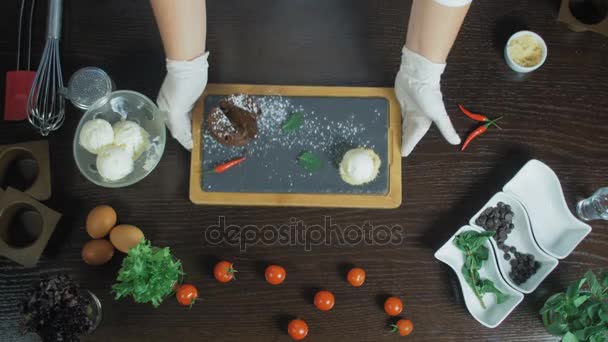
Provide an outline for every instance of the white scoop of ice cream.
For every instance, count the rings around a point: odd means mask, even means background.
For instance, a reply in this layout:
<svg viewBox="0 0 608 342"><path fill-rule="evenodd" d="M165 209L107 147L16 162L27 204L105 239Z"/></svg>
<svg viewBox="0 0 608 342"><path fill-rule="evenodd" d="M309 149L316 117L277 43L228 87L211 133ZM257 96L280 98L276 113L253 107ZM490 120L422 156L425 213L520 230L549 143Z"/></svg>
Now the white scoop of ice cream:
<svg viewBox="0 0 608 342"><path fill-rule="evenodd" d="M96 166L100 176L109 181L117 181L129 175L134 169L134 162L131 156L131 154L124 149L118 146L109 146L100 151L97 157Z"/></svg>
<svg viewBox="0 0 608 342"><path fill-rule="evenodd" d="M103 148L113 143L114 139L114 132L109 122L102 119L94 119L85 123L82 127L79 136L79 144L85 149L91 153L96 154Z"/></svg>
<svg viewBox="0 0 608 342"><path fill-rule="evenodd" d="M124 121L120 121L114 124L114 144L123 148L130 154L132 159L135 160L149 147L149 137L147 132L135 122L126 120Z"/></svg>
<svg viewBox="0 0 608 342"><path fill-rule="evenodd" d="M356 148L348 151L344 156L340 165L340 175L344 181L352 185L361 185L370 182L376 178L380 165L380 159L374 151L370 149Z"/></svg>

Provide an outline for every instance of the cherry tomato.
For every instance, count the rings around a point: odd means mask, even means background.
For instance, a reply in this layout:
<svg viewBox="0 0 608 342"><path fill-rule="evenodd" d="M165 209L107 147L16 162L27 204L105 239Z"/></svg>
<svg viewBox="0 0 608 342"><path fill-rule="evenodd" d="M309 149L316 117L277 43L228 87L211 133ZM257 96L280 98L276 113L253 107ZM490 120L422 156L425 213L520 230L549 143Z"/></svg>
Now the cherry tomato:
<svg viewBox="0 0 608 342"><path fill-rule="evenodd" d="M391 316L396 316L400 314L402 312L403 308L403 304L401 300L397 297L390 297L388 298L387 298L384 304L384 309L387 314Z"/></svg>
<svg viewBox="0 0 608 342"><path fill-rule="evenodd" d="M233 263L231 263L227 261L220 261L215 265L214 270L214 276L218 281L222 283L226 283L234 279L234 275L237 271L233 268Z"/></svg>
<svg viewBox="0 0 608 342"><path fill-rule="evenodd" d="M183 284L177 289L176 296L178 302L183 306L192 306L198 298L198 292L196 287L190 284Z"/></svg>
<svg viewBox="0 0 608 342"><path fill-rule="evenodd" d="M397 333L401 336L406 336L410 334L413 330L413 324L410 320L406 319L399 319L396 324L391 325L393 333Z"/></svg>
<svg viewBox="0 0 608 342"><path fill-rule="evenodd" d="M280 266L276 265L271 265L266 268L265 273L265 277L268 283L272 284L273 285L278 285L282 283L285 279L286 275L286 272L284 268Z"/></svg>
<svg viewBox="0 0 608 342"><path fill-rule="evenodd" d="M364 283L366 276L366 275L365 271L361 268L353 268L348 272L347 277L347 279L350 284L355 287L359 287Z"/></svg>
<svg viewBox="0 0 608 342"><path fill-rule="evenodd" d="M324 311L328 311L332 309L335 303L335 298L333 294L331 292L327 291L320 291L318 292L317 292L314 298L314 304L319 310Z"/></svg>
<svg viewBox="0 0 608 342"><path fill-rule="evenodd" d="M300 319L295 319L291 321L290 320L288 327L288 333L290 337L294 340L302 340L307 336L308 332L308 326L305 321L304 321Z"/></svg>

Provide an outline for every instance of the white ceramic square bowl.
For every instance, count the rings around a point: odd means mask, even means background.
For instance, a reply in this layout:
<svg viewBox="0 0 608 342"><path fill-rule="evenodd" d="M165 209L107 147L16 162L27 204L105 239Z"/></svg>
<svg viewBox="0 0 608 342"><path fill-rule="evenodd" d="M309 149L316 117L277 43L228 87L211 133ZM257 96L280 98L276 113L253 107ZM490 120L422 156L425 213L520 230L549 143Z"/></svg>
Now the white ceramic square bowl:
<svg viewBox="0 0 608 342"><path fill-rule="evenodd" d="M533 292L558 264L558 260L545 253L539 248L534 240L527 212L521 203L513 197L508 194L503 192L499 192L490 199L474 217L470 220L469 224L475 227L479 227L474 223L487 207L494 207L500 202L510 205L513 213L513 220L514 228L507 238L506 243L509 246L514 246L519 253L532 254L541 265L537 272L528 279L524 284L516 285L509 275L511 268L510 261L504 259L504 252L500 250L494 238L490 239L497 260L500 273L507 283L515 289L526 294Z"/></svg>
<svg viewBox="0 0 608 342"><path fill-rule="evenodd" d="M507 284L500 274L494 253L489 253L489 258L484 263L479 272L481 278L493 281L496 288L502 292L509 296L506 301L500 304L496 303L495 295L491 294L487 294L482 297L487 308L485 310L482 306L471 288L462 276L461 269L465 260L464 254L453 243L454 238L459 234L465 231L471 230L479 232L483 231L482 229L470 226L464 226L457 231L435 254L436 258L450 266L455 272L460 283L467 309L475 319L485 326L490 328L494 328L500 324L515 308L523 299L523 294L515 290ZM492 248L490 242L486 241L485 245L491 252Z"/></svg>
<svg viewBox="0 0 608 342"><path fill-rule="evenodd" d="M566 203L560 182L556 174L545 164L537 160L531 160L504 186L503 190L521 202L528 214L534 238L542 250L555 258L562 259L568 256L575 248L591 231L591 227L576 218L570 211Z"/></svg>

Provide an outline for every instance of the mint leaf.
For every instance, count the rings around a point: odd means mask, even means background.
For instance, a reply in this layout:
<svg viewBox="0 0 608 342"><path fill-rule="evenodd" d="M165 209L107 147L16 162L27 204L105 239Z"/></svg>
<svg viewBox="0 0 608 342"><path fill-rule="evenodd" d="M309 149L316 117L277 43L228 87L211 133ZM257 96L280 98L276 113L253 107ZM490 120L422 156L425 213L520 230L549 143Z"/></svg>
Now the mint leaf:
<svg viewBox="0 0 608 342"><path fill-rule="evenodd" d="M608 272L606 271L601 271L600 274L600 280L603 286L608 288Z"/></svg>
<svg viewBox="0 0 608 342"><path fill-rule="evenodd" d="M485 231L487 232L477 233L476 231L475 239L471 244L471 250L475 250L481 247L485 247L484 245L487 239L493 236L494 236L494 232L490 231Z"/></svg>
<svg viewBox="0 0 608 342"><path fill-rule="evenodd" d="M473 254L474 257L482 261L484 261L488 259L489 255L489 249L484 246L480 246Z"/></svg>
<svg viewBox="0 0 608 342"><path fill-rule="evenodd" d="M567 332L562 338L562 342L578 342L579 340L575 335L570 332Z"/></svg>
<svg viewBox="0 0 608 342"><path fill-rule="evenodd" d="M545 327L550 334L560 336L564 335L568 330L568 324L564 323L562 323L559 321L555 321Z"/></svg>
<svg viewBox="0 0 608 342"><path fill-rule="evenodd" d="M588 295L582 295L574 299L573 303L575 307L579 307L580 306L588 300L590 296Z"/></svg>
<svg viewBox="0 0 608 342"><path fill-rule="evenodd" d="M598 314L600 308L600 304L599 303L595 303L586 307L586 311L588 316L592 319Z"/></svg>
<svg viewBox="0 0 608 342"><path fill-rule="evenodd" d="M603 289L594 273L590 270L586 272L584 276L591 290L591 293L599 298L600 297L602 297L602 293Z"/></svg>
<svg viewBox="0 0 608 342"><path fill-rule="evenodd" d="M304 114L301 112L293 112L289 117L283 124L282 126L282 130L286 133L290 133L295 131L301 127L304 122Z"/></svg>
<svg viewBox="0 0 608 342"><path fill-rule="evenodd" d="M496 298L497 304L501 304L505 302L508 297L509 296L503 293L495 287L495 285L492 281L485 279L487 280L483 280L482 285L481 292L484 293L491 293L495 294Z"/></svg>
<svg viewBox="0 0 608 342"><path fill-rule="evenodd" d="M583 330L583 338L580 340L586 340L595 335L603 331L604 327L603 325L599 325L597 326L592 326L588 327Z"/></svg>
<svg viewBox="0 0 608 342"><path fill-rule="evenodd" d="M568 288L566 292L566 295L569 300L574 300L578 295L580 289L584 284L586 281L585 277L581 279L577 282L571 284Z"/></svg>
<svg viewBox="0 0 608 342"><path fill-rule="evenodd" d="M602 309L598 311L598 316L604 323L608 323L608 312L603 309Z"/></svg>
<svg viewBox="0 0 608 342"><path fill-rule="evenodd" d="M589 342L606 342L606 336L602 333L596 333L596 334L589 337Z"/></svg>
<svg viewBox="0 0 608 342"><path fill-rule="evenodd" d="M304 152L298 156L298 161L301 166L308 171L312 172L321 169L323 166L323 162L319 157L314 154L310 152Z"/></svg>

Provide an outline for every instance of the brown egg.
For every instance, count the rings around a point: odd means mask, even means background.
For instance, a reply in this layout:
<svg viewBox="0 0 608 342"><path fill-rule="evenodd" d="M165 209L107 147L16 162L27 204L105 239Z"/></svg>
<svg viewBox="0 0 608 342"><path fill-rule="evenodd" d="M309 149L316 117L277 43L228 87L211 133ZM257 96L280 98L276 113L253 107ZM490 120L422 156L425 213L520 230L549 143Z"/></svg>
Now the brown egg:
<svg viewBox="0 0 608 342"><path fill-rule="evenodd" d="M82 250L82 257L85 262L90 265L96 266L104 264L111 260L114 254L114 248L110 242L104 239L97 239L89 241L85 244Z"/></svg>
<svg viewBox="0 0 608 342"><path fill-rule="evenodd" d="M133 247L140 243L144 236L143 232L135 226L126 224L122 224L115 227L111 230L110 235L110 240L116 249L122 252L127 253Z"/></svg>
<svg viewBox="0 0 608 342"><path fill-rule="evenodd" d="M96 207L90 211L87 217L86 224L86 229L88 233L92 238L96 239L100 238L105 237L116 224L117 220L117 215L114 209L107 205L101 205Z"/></svg>

